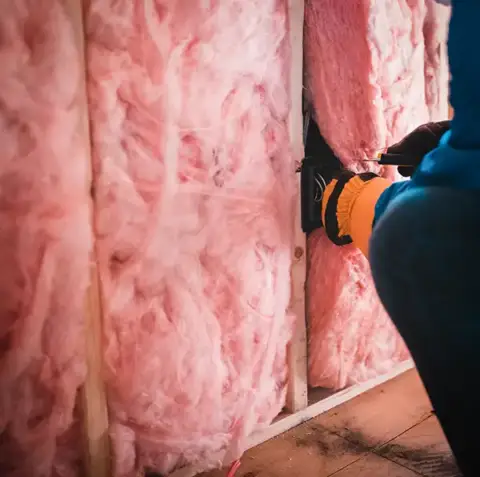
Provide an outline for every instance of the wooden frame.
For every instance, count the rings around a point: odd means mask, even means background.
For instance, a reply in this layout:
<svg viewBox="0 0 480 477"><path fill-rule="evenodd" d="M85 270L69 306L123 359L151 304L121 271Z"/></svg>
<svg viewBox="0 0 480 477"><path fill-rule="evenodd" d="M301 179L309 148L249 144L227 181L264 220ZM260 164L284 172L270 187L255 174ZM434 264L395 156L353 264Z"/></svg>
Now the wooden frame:
<svg viewBox="0 0 480 477"><path fill-rule="evenodd" d="M278 416L271 425L253 434L247 444L247 450L260 444L389 380L413 367L413 361L404 362L387 374L338 392L332 392L322 389L309 389L307 373L307 334L305 296L307 257L306 239L301 229L300 218L300 194L298 194L293 232L294 236L293 261L291 274L292 282L292 296L290 309L297 317L297 325L288 350L288 382L285 411ZM87 378L83 391L83 408L86 445L85 450L86 461L85 472L88 477L111 477L111 459L108 432L108 415L106 394L102 378L101 339L102 320L101 285L96 268L92 266L92 279L86 302L87 325L89 337L87 350L88 370ZM289 10L291 53L291 66L290 83L292 103L289 124L292 152L298 166L303 156L303 129L302 106L303 82L303 34L304 0L288 0ZM83 3L75 0L66 0L66 6L77 34L79 54L84 58L83 14L81 10ZM88 115L85 110L79 119L79 127L90 145L90 135L88 121ZM192 466L172 472L171 477L193 477L198 472ZM87 104L85 82L79 95L84 97ZM91 178L86 188L91 189ZM92 223L94 223L93 210L92 206Z"/></svg>
<svg viewBox="0 0 480 477"><path fill-rule="evenodd" d="M306 309L305 294L307 261L306 244L306 238L301 228L300 194L298 193L295 205L293 262L291 271L292 293L290 308L297 318L297 323L293 338L289 346L288 355L288 366L289 378L287 392L286 407L289 412L299 412L308 406L307 354ZM288 0L291 53L290 88L292 101L289 119L289 130L292 152L296 161L295 170L297 170L304 155L302 102L303 94L303 34L304 12L304 0ZM298 181L298 189L300 186L300 181Z"/></svg>
<svg viewBox="0 0 480 477"><path fill-rule="evenodd" d="M85 383L81 391L81 406L83 417L84 463L84 472L87 477L112 477L107 399L102 370L102 322L103 318L101 302L101 283L97 267L96 252L95 247L92 253L90 271L90 285L85 298L86 333L89 337L86 341L86 350L87 372ZM86 157L90 173L85 186L90 205L90 219L92 230L95 230L95 210L92 193L93 187L93 167L91 153L91 144L90 127L87 106L87 96L86 77L82 76L77 97L80 108L78 123L79 134L83 137L86 145ZM65 8L72 24L77 46L77 53L83 66L82 70L86 73L86 61L83 1L73 0L65 0Z"/></svg>

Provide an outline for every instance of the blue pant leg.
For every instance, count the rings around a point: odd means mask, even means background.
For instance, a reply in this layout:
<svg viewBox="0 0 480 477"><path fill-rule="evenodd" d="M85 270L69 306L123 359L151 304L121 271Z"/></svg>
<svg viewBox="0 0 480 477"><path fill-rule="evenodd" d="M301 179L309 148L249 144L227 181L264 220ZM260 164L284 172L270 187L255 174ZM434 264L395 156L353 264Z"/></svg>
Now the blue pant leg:
<svg viewBox="0 0 480 477"><path fill-rule="evenodd" d="M480 445L477 431L480 427L480 416L476 391L477 381L480 375L480 193L436 187L411 189L393 200L375 225L370 247L370 258L374 280L382 302L409 348L456 459L465 477L480 477L480 466L478 459Z"/></svg>

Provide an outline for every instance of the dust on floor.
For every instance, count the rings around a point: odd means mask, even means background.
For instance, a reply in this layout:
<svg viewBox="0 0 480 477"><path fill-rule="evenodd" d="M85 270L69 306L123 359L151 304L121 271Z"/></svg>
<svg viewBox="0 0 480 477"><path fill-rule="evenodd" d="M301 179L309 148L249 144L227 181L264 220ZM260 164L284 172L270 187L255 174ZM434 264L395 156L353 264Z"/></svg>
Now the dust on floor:
<svg viewBox="0 0 480 477"><path fill-rule="evenodd" d="M412 370L370 391L247 452L235 477L419 477L460 477L450 450L416 371ZM225 477L226 470L204 473L201 477Z"/></svg>

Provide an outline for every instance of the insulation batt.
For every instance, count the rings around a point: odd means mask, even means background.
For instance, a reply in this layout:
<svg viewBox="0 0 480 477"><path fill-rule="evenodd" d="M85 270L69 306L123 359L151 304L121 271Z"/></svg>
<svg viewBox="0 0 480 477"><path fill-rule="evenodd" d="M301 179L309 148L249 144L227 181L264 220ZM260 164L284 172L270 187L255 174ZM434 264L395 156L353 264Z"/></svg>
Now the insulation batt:
<svg viewBox="0 0 480 477"><path fill-rule="evenodd" d="M362 159L373 158L376 152L399 140L420 124L433 120L447 119L448 73L444 45L449 14L449 9L430 0L358 0L351 2L328 0L307 0L305 43L308 85L320 130L347 167L356 171L368 170ZM408 351L379 301L371 278L367 260L351 246L339 248L329 242L322 229L309 237L308 306L310 322L309 357L309 379L311 385L337 389L384 373L408 357ZM375 170L388 178L395 179L395 169Z"/></svg>
<svg viewBox="0 0 480 477"><path fill-rule="evenodd" d="M288 18L285 0L168 0L91 0L87 15L89 98L92 128L99 259L104 297L105 327L104 359L109 401L115 476L132 476L142 467L165 473L188 462L203 470L240 456L247 436L276 417L285 402L286 352L294 321L287 311L289 300L293 209L295 190L294 159L290 153L287 121L290 112Z"/></svg>
<svg viewBox="0 0 480 477"><path fill-rule="evenodd" d="M0 475L7 477L76 477L81 453L75 407L79 389L85 378L84 300L89 281L89 255L92 242L87 184L89 173L85 141L79 133L80 105L79 87L83 72L72 25L61 1L7 0L1 2L0 27L0 369Z"/></svg>

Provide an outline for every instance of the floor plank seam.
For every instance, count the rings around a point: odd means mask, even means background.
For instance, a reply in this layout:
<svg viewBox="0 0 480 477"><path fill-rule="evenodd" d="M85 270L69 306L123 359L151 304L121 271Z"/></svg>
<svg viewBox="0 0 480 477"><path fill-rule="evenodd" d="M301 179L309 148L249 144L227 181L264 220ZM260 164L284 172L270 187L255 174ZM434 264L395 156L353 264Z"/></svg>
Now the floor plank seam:
<svg viewBox="0 0 480 477"><path fill-rule="evenodd" d="M373 455L380 458L392 463L405 469L421 477L429 477L424 475L426 474L421 473L414 469L412 469L406 466L401 463L388 458L382 455L377 454L372 452Z"/></svg>
<svg viewBox="0 0 480 477"><path fill-rule="evenodd" d="M426 477L422 474L410 469L399 463L387 458L382 455L377 453L376 451L387 445L408 432L412 429L421 424L427 420L433 415L434 415L432 410L428 415L422 418L417 422L397 435L388 440L369 449L365 449L364 453L356 459L348 464L337 470L333 473L328 475L327 477L332 477L363 459L369 454L379 457L402 467L422 477ZM353 441L343 436L337 431L332 430L327 427L321 426L327 431L355 445L362 447L361 443Z"/></svg>
<svg viewBox="0 0 480 477"><path fill-rule="evenodd" d="M375 448L374 453L378 456L383 458L423 477L431 477L435 475L447 477L461 477L456 463L452 454L447 452L442 451L438 453L428 454L418 460L418 456L417 452L421 452L421 448L410 448L414 453L413 458L407 455L397 454L388 455L388 447L393 441L389 441L380 447ZM415 465L428 464L428 458L432 457L434 459L439 457L440 457L442 467L438 469L439 463L435 469L435 474L431 474L432 467L422 468L416 469ZM411 430L417 428L430 419L437 419L434 410L430 416L422 420L395 438L394 441L406 434ZM444 460L447 455L453 459ZM401 461L397 458L400 457Z"/></svg>
<svg viewBox="0 0 480 477"><path fill-rule="evenodd" d="M365 452L365 454L364 454L358 458L346 465L332 473L325 477L332 477L339 473L340 472L352 466L358 462L366 457L369 453L370 452Z"/></svg>
<svg viewBox="0 0 480 477"><path fill-rule="evenodd" d="M374 447L370 450L371 452L382 457L384 457L378 454L377 453L377 451L391 443L395 440L409 432L411 430L423 423L432 417L433 413L430 413L429 415L423 418L416 423L394 437L388 440L381 444Z"/></svg>

